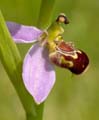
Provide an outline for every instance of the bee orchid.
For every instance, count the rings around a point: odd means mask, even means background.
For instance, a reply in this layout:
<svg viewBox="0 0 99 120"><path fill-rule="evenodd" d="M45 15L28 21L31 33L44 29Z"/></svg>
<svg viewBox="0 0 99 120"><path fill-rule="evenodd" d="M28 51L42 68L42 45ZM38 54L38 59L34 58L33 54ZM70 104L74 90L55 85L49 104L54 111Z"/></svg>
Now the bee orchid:
<svg viewBox="0 0 99 120"><path fill-rule="evenodd" d="M89 63L89 60L85 52L76 48L75 47L72 43L68 42L65 42L62 36L64 30L61 25L62 23L66 24L70 23L69 22L67 18L64 14L60 14L57 18L55 22L54 22L44 31L41 30L35 27L23 25L12 22L7 22L7 26L10 33L16 43L33 43L32 47L30 48L25 57L23 63L22 72L23 82L27 90L33 97L36 103L39 104L45 101L50 92L54 85L55 81L55 75L54 64L60 67L68 69L73 73L75 74L79 74L83 72L85 70Z"/></svg>

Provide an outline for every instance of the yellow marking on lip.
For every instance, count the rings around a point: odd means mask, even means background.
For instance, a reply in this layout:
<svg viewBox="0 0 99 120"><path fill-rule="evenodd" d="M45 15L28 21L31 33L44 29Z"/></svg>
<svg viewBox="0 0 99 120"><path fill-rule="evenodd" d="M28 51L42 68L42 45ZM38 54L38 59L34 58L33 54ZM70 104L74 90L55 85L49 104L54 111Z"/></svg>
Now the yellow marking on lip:
<svg viewBox="0 0 99 120"><path fill-rule="evenodd" d="M77 51L69 52L64 52L60 50L57 51L65 56L70 56L74 59L77 59L78 57L77 53L75 52Z"/></svg>
<svg viewBox="0 0 99 120"><path fill-rule="evenodd" d="M71 61L65 60L63 56L61 56L60 62L64 64L67 64L69 68L70 67L73 67L73 62Z"/></svg>
<svg viewBox="0 0 99 120"><path fill-rule="evenodd" d="M79 50L76 51L81 54L83 53Z"/></svg>

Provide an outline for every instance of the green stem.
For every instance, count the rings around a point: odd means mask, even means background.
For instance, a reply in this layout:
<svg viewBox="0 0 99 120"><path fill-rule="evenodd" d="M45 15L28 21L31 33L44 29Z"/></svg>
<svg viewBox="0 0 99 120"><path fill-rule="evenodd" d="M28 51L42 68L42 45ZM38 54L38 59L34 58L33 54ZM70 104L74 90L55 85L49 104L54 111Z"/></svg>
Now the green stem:
<svg viewBox="0 0 99 120"><path fill-rule="evenodd" d="M49 24L51 20L54 6L55 2L55 0L42 0L41 6L40 9L39 17L38 22L38 27L43 29L47 27Z"/></svg>
<svg viewBox="0 0 99 120"><path fill-rule="evenodd" d="M7 73L15 89L16 90L19 97L26 113L27 119L28 120L42 120L42 114L43 108L43 104L39 105L41 106L36 105L34 101L33 100L32 96L28 93L24 86L22 79L22 60L18 50L16 46L16 45L12 39L6 26L2 15L0 11L0 59L5 69L5 70Z"/></svg>
<svg viewBox="0 0 99 120"><path fill-rule="evenodd" d="M34 118L30 113L28 114L27 112L27 120L42 120L43 118L43 113L44 103L43 103L38 106L36 106L36 110Z"/></svg>

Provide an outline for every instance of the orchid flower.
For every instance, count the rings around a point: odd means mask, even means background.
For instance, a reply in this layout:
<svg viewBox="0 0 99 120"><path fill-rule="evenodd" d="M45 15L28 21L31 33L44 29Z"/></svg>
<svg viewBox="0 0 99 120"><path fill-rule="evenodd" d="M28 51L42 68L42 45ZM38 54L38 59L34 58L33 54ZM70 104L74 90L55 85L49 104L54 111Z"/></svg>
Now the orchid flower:
<svg viewBox="0 0 99 120"><path fill-rule="evenodd" d="M7 26L11 35L16 43L34 43L27 53L24 59L22 72L23 82L27 90L33 97L36 103L38 104L42 103L46 99L54 85L55 81L55 75L54 64L63 68L69 69L72 73L76 74L80 74L81 73L85 70L89 63L89 60L87 56L83 51L76 48L75 47L73 43L69 42L65 42L62 36L62 35L64 31L61 25L61 23L63 23L68 24L69 22L67 18L64 14L60 14L56 20L56 21L51 24L45 31L43 31L35 27L27 26L19 24L12 22L7 22Z"/></svg>

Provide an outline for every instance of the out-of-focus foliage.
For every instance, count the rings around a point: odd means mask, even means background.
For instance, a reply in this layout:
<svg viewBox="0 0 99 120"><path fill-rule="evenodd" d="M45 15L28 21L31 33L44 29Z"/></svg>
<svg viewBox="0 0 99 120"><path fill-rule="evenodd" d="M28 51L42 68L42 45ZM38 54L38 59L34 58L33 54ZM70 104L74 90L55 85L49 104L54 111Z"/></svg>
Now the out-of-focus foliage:
<svg viewBox="0 0 99 120"><path fill-rule="evenodd" d="M56 3L54 8L53 19L53 21L60 12L64 12L68 17L70 21L70 25L64 26L65 31L64 35L64 39L67 41L71 41L75 43L76 47L77 47L84 50L88 54L90 61L90 65L88 71L84 74L77 76L73 75L68 71L67 70L56 67L56 71L57 77L56 83L52 91L47 100L45 105L44 120L99 120L99 77L98 79L99 73L99 46L99 11L99 1L97 0L56 0ZM37 25L38 18L39 14L41 0L35 0L37 1L31 0L0 0L0 8L6 20L19 22L19 23L31 25ZM7 75L4 70L1 64L0 65L0 120L25 120L25 114L21 104L13 87L9 80ZM20 51L23 57L28 48L28 45L18 45Z"/></svg>

